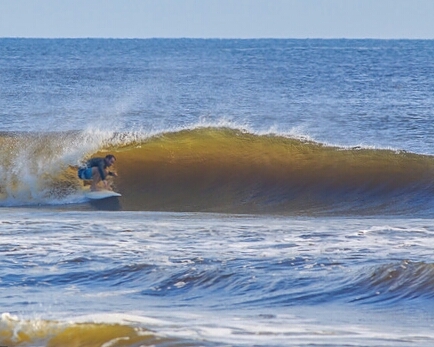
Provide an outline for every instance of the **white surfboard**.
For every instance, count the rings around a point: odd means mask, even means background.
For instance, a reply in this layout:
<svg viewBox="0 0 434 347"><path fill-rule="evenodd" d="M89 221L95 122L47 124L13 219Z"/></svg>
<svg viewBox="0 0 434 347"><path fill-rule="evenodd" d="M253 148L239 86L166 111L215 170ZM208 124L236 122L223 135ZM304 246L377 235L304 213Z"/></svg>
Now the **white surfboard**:
<svg viewBox="0 0 434 347"><path fill-rule="evenodd" d="M85 196L90 199L102 199L112 197L118 197L122 195L118 193L113 191L107 190L91 191L89 190L84 192Z"/></svg>

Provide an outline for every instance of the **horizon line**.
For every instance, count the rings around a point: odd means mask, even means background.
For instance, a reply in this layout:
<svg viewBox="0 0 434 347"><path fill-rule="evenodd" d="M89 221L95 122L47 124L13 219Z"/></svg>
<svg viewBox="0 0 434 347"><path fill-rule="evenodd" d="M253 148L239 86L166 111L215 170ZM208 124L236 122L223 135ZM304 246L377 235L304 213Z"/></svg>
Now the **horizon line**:
<svg viewBox="0 0 434 347"><path fill-rule="evenodd" d="M386 37L190 37L186 36L172 37L168 36L142 37L129 37L91 36L70 36L66 37L46 36L0 36L0 39L45 39L49 40L64 39L108 39L117 40L115 39L124 40L154 40L158 39L165 40L165 39L170 40L182 39L187 40L383 40L387 41L400 40L412 40L427 41L434 40L434 38L425 38L393 37L388 38Z"/></svg>

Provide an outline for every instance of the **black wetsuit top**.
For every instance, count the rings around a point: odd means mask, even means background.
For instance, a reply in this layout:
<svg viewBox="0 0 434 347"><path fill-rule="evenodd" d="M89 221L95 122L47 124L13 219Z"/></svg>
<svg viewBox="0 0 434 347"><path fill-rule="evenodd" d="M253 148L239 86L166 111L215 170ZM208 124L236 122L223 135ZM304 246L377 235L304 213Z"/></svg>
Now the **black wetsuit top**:
<svg viewBox="0 0 434 347"><path fill-rule="evenodd" d="M95 157L96 158L91 158L91 159L87 161L86 166L89 168L93 167L97 167L101 178L101 180L105 180L107 176L107 175L111 175L111 171L107 174L105 169L107 168L106 161L105 163L105 158Z"/></svg>

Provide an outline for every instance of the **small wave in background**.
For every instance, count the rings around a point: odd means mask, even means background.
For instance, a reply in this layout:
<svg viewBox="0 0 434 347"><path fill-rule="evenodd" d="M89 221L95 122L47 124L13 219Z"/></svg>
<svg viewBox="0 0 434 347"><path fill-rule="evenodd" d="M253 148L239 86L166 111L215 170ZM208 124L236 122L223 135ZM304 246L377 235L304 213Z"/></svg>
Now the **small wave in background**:
<svg viewBox="0 0 434 347"><path fill-rule="evenodd" d="M9 346L217 346L224 344L246 346L324 345L325 341L332 345L431 346L434 339L432 331L432 303L434 284L432 249L433 227L423 219L388 219L332 217L322 218L229 215L200 213L67 211L4 208L0 223L1 279L0 302L4 302L0 324L0 343Z"/></svg>

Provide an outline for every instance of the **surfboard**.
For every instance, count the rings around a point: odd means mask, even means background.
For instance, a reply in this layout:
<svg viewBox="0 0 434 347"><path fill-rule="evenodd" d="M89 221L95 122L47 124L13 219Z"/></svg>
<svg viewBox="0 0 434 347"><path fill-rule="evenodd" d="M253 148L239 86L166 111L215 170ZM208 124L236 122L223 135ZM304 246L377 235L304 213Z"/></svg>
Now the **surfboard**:
<svg viewBox="0 0 434 347"><path fill-rule="evenodd" d="M84 192L85 196L90 199L103 199L111 197L118 197L122 195L118 193L113 191L108 190L90 191L89 190Z"/></svg>

